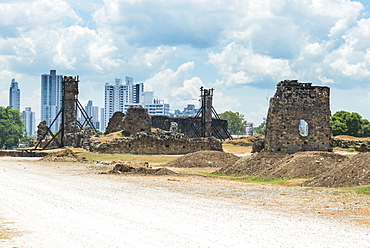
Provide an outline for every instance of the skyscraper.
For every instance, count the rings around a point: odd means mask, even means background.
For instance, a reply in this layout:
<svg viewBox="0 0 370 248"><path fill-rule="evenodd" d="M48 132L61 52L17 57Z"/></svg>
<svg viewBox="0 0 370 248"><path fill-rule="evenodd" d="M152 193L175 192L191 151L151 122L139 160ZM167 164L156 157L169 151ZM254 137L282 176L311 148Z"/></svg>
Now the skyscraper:
<svg viewBox="0 0 370 248"><path fill-rule="evenodd" d="M105 106L104 123L104 127L100 127L102 128L106 127L108 123L110 117L117 111L125 112L125 109L127 109L127 105L135 104L140 104L142 96L143 90L143 83L133 84L133 77L125 77L125 83L122 83L122 79L115 79L115 84L113 85L106 83L105 86Z"/></svg>
<svg viewBox="0 0 370 248"><path fill-rule="evenodd" d="M25 111L22 112L22 119L25 125L26 133L27 136L35 136L36 132L35 125L35 112L33 112L31 111L31 107L27 107L26 106Z"/></svg>
<svg viewBox="0 0 370 248"><path fill-rule="evenodd" d="M89 118L91 118L91 121L95 128L96 129L100 129L99 120L99 107L97 106L93 106L93 104L92 100L89 100L87 104L87 106L85 106L85 110Z"/></svg>
<svg viewBox="0 0 370 248"><path fill-rule="evenodd" d="M134 84L133 78L129 77L125 77L125 83L122 83L122 79L115 79L115 84L112 85L108 83L105 84L105 102L104 121L101 122L101 130L104 130L108 123L112 115L117 111L125 113L130 106L142 106L148 110L149 115L169 115L169 104L165 104L163 100L154 99L154 92L150 91L144 91L144 84L140 83Z"/></svg>
<svg viewBox="0 0 370 248"><path fill-rule="evenodd" d="M20 111L20 90L18 86L18 82L15 81L15 79L12 79L10 88L9 93L9 106L13 106L11 108L12 110L16 110Z"/></svg>
<svg viewBox="0 0 370 248"><path fill-rule="evenodd" d="M46 120L46 125L50 127L53 121L60 110L62 105L61 101L62 97L62 85L63 75L56 75L56 70L50 70L50 74L42 74L41 77L41 120ZM51 128L52 132L59 130L59 126L61 122L61 116L59 116L57 120L56 120Z"/></svg>

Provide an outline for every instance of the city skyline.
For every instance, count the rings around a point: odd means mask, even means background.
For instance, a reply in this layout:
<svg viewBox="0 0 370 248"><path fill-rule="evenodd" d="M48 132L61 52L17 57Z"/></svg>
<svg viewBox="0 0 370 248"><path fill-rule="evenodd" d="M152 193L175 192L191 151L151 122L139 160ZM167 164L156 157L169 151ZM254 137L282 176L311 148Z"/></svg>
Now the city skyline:
<svg viewBox="0 0 370 248"><path fill-rule="evenodd" d="M215 88L214 107L220 113L229 110L242 113L248 121L258 124L266 117L269 99L274 94L277 82L288 79L331 87L331 111L344 110L361 114L365 119L370 119L370 34L370 9L368 0L350 1L328 0L286 1L258 0L244 1L240 0L222 1L154 1L52 0L8 1L0 2L0 65L0 105L5 106L9 80L16 78L22 89L21 109L30 106L36 113L40 112L36 99L42 99L39 87L39 75L54 68L64 75L79 75L81 80L79 99L84 106L91 98L97 106L104 106L104 84L113 78L128 75L145 84L148 91L155 89L156 97L170 103L173 111L189 104L198 105L199 87Z"/></svg>

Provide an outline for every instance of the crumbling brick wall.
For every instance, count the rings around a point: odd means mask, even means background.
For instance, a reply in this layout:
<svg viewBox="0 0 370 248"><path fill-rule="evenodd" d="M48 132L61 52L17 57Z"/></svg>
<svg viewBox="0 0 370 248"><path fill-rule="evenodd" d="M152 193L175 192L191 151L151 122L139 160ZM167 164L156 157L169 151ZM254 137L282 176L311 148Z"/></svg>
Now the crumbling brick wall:
<svg viewBox="0 0 370 248"><path fill-rule="evenodd" d="M119 138L106 142L102 142L99 140L92 140L84 144L84 148L92 152L99 153L113 154L116 153L147 154L168 154L172 155L179 154L184 154L204 150L211 150L222 151L222 146L221 142L212 137L210 138L187 138L183 135L163 132L163 133L140 132L130 137L125 137Z"/></svg>
<svg viewBox="0 0 370 248"><path fill-rule="evenodd" d="M329 87L312 86L311 83L300 83L296 80L286 80L278 83L275 95L270 99L270 103L266 125L265 151L274 152L282 152L293 153L299 151L332 151L330 143L332 133L329 121L331 115L329 99L330 93ZM300 120L304 120L308 125L308 133L306 136L301 134L299 128Z"/></svg>

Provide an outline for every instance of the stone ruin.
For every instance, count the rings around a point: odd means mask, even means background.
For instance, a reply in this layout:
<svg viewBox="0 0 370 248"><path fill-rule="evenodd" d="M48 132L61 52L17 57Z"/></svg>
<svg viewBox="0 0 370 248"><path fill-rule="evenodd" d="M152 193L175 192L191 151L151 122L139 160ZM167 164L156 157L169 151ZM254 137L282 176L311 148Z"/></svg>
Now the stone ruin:
<svg viewBox="0 0 370 248"><path fill-rule="evenodd" d="M121 131L126 134L131 135L140 132L144 131L149 132L151 129L151 119L149 114L147 110L141 106L136 107L131 105L126 111L126 115L121 112L115 112L109 121L106 130L105 134L113 133L114 132Z"/></svg>
<svg viewBox="0 0 370 248"><path fill-rule="evenodd" d="M331 114L330 109L330 91L329 87L314 86L310 83L299 83L298 80L286 80L278 83L276 93L270 100L270 104L266 124L266 129L264 147L264 151L271 152L275 152L292 153L300 151L333 151L330 144L332 133L331 127L329 122ZM306 130L299 129L300 126L307 128Z"/></svg>
<svg viewBox="0 0 370 248"><path fill-rule="evenodd" d="M201 150L211 150L222 151L222 144L216 139L212 137L206 138L189 138L182 134L177 132L178 124L174 122L169 123L171 131L158 130L158 129L152 132L152 125L151 118L145 108L141 107L130 106L125 115L121 112L116 112L110 119L105 134L107 134L120 131L123 137L116 138L108 141L102 141L98 138L94 138L87 140L83 143L83 148L92 152L101 153L121 153L144 154L182 154L189 153Z"/></svg>
<svg viewBox="0 0 370 248"><path fill-rule="evenodd" d="M45 121L41 121L38 127L37 135L37 139L30 142L30 146L34 146L46 148L71 147L81 147L84 142L84 140L89 138L95 134L95 130L93 128L86 126L80 129L79 124L77 120L78 96L78 84L79 80L78 77L64 76L62 83L62 108L60 112L62 121L60 125L58 133L56 135L52 135L50 130Z"/></svg>
<svg viewBox="0 0 370 248"><path fill-rule="evenodd" d="M178 132L183 134L189 137L195 137L196 135L193 128L188 128L192 123L196 126L202 126L202 121L201 117L172 117L161 115L156 115L151 117L151 124L153 128L158 128L166 131L170 131L174 128L170 128L175 124L172 123L176 123ZM226 139L230 136L224 131L227 130L228 124L227 120L219 119L212 118L212 126L218 133L221 138ZM216 136L214 132L212 132L212 136Z"/></svg>
<svg viewBox="0 0 370 248"><path fill-rule="evenodd" d="M89 142L85 142L83 148L92 152L99 153L113 154L118 153L147 154L153 155L158 154L166 154L170 155L183 154L204 150L222 151L222 143L213 137L207 138L188 138L181 134L175 134L168 132L140 132L128 137L116 138L107 142L103 142L98 139L93 139Z"/></svg>

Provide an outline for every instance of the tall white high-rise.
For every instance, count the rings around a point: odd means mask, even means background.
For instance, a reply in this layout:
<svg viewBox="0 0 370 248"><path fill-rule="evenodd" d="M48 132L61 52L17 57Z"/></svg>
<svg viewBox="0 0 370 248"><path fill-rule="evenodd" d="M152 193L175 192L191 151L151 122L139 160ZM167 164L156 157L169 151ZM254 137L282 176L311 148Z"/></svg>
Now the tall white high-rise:
<svg viewBox="0 0 370 248"><path fill-rule="evenodd" d="M36 132L35 123L35 112L33 112L31 111L31 107L26 107L24 111L22 111L22 119L25 125L26 133L26 135L31 137L35 137Z"/></svg>
<svg viewBox="0 0 370 248"><path fill-rule="evenodd" d="M10 88L9 93L9 106L13 106L11 108L12 110L16 110L20 111L20 90L18 86L18 82L15 81L15 79L12 79Z"/></svg>
<svg viewBox="0 0 370 248"><path fill-rule="evenodd" d="M56 75L56 70L50 70L50 74L42 74L41 77L41 120L46 120L46 125L50 127L50 126L60 110L62 105L61 101L62 99L62 85L63 75ZM59 130L59 126L61 122L61 114L50 129L53 132Z"/></svg>
<svg viewBox="0 0 370 248"><path fill-rule="evenodd" d="M140 104L142 96L143 90L143 83L133 84L133 77L125 77L125 81L126 82L122 83L122 79L115 79L114 85L107 83L105 85L105 91L104 126L101 127L103 130L107 125L111 116L118 111L125 112L125 106L131 104Z"/></svg>
<svg viewBox="0 0 370 248"><path fill-rule="evenodd" d="M107 125L112 115L117 111L125 113L130 106L142 106L148 110L149 115L169 115L169 104L165 104L163 100L154 99L154 92L150 91L145 92L143 83L134 84L133 78L129 77L125 77L125 81L123 84L121 79L115 79L115 84L113 85L106 83L105 86L105 97L104 120L104 124L100 129L104 129Z"/></svg>
<svg viewBox="0 0 370 248"><path fill-rule="evenodd" d="M100 110L100 125L99 130L103 132L105 132L105 124L104 126L105 120L105 110L106 109L102 108Z"/></svg>
<svg viewBox="0 0 370 248"><path fill-rule="evenodd" d="M90 119L92 123L93 124L95 129L100 129L99 117L99 107L97 106L93 106L93 101L91 100L89 100L87 104L87 106L85 106L85 110L87 114L87 116L92 119Z"/></svg>

